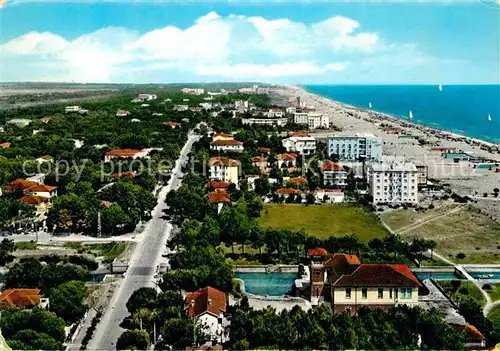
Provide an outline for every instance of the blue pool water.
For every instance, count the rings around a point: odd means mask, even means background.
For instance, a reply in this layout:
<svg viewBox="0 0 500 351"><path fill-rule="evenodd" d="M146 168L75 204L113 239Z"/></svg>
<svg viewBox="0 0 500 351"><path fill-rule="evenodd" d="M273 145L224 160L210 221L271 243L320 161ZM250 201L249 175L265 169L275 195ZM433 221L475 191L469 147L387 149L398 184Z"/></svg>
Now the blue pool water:
<svg viewBox="0 0 500 351"><path fill-rule="evenodd" d="M446 272L432 273L422 272L418 272L414 274L420 281L431 278L437 280L452 280L461 279L452 272Z"/></svg>
<svg viewBox="0 0 500 351"><path fill-rule="evenodd" d="M370 102L373 110L393 115L400 118L408 119L410 109L414 117L412 121L435 128L452 131L465 135L495 142L500 142L500 85L444 85L441 92L436 85L329 85L308 85L304 87L307 91L347 104L362 108L368 108ZM488 115L491 115L491 121L488 121Z"/></svg>
<svg viewBox="0 0 500 351"><path fill-rule="evenodd" d="M235 273L235 277L241 279L245 282L245 289L247 293L259 295L282 296L291 290L297 275L296 273L245 273Z"/></svg>
<svg viewBox="0 0 500 351"><path fill-rule="evenodd" d="M500 280L500 272L472 272L470 271L468 272L473 278L478 279L491 279ZM486 274L489 277L485 277Z"/></svg>

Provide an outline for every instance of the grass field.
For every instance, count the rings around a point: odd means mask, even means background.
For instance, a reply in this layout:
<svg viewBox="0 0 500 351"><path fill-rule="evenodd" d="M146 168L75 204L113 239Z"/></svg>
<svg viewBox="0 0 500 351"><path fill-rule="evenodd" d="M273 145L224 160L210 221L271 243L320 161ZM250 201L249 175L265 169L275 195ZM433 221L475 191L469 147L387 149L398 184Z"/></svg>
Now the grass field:
<svg viewBox="0 0 500 351"><path fill-rule="evenodd" d="M483 306L486 304L486 300L479 288L471 282L467 281L460 281L460 285L456 291L452 288L451 280L441 280L437 282L443 287L443 288L454 302L457 303L462 299L467 298L471 298L475 301L480 305Z"/></svg>
<svg viewBox="0 0 500 351"><path fill-rule="evenodd" d="M437 244L436 252L446 256L456 263L500 263L500 224L492 220L473 208L466 206L454 204L446 204L441 207L419 213L412 210L397 210L382 214L382 218L388 226L408 241L418 237L435 240ZM465 258L459 259L455 256L459 253L465 254Z"/></svg>
<svg viewBox="0 0 500 351"><path fill-rule="evenodd" d="M348 204L328 205L308 205L310 206L295 204L265 204L258 221L261 226L265 228L280 228L294 230L304 229L307 234L321 239L325 239L331 236L341 236L355 234L363 241L368 241L375 237L382 237L387 235L387 231L377 219L375 213L371 213L360 207Z"/></svg>
<svg viewBox="0 0 500 351"><path fill-rule="evenodd" d="M493 302L500 300L500 283L496 283L498 284L489 284L491 287L491 289L485 290L488 294Z"/></svg>
<svg viewBox="0 0 500 351"><path fill-rule="evenodd" d="M497 305L493 307L489 313L488 312L487 318L492 321L495 327L499 328L500 326L500 305Z"/></svg>

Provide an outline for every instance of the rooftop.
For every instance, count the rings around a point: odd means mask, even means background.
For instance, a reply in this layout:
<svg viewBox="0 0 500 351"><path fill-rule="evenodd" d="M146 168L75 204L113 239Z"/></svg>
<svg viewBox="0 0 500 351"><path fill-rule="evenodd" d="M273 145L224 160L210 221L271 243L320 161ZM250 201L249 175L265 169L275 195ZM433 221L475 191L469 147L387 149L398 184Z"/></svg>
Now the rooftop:
<svg viewBox="0 0 500 351"><path fill-rule="evenodd" d="M221 189L226 189L228 188L230 184L229 182L221 181L210 181L210 182L206 184L207 189L208 188Z"/></svg>
<svg viewBox="0 0 500 351"><path fill-rule="evenodd" d="M50 199L46 197L37 196L33 195L25 195L18 200L21 201L21 202L29 204L36 205L43 203L48 202Z"/></svg>
<svg viewBox="0 0 500 351"><path fill-rule="evenodd" d="M106 151L106 155L113 156L132 156L142 152L142 150L136 149L114 149L107 152Z"/></svg>
<svg viewBox="0 0 500 351"><path fill-rule="evenodd" d="M214 203L227 202L227 203L231 202L230 197L228 193L224 191L216 191L209 193L208 200L210 203Z"/></svg>
<svg viewBox="0 0 500 351"><path fill-rule="evenodd" d="M325 161L322 165L321 167L323 171L345 171L345 170L342 165L341 165L338 163L329 161Z"/></svg>
<svg viewBox="0 0 500 351"><path fill-rule="evenodd" d="M282 194L294 194L298 193L298 190L293 188L279 188L278 190L277 188L277 193Z"/></svg>
<svg viewBox="0 0 500 351"><path fill-rule="evenodd" d="M26 180L24 179L17 179L4 186L5 191L6 190L25 190L31 187L39 184L38 182Z"/></svg>
<svg viewBox="0 0 500 351"><path fill-rule="evenodd" d="M57 189L57 187L56 186L52 186L41 184L37 184L32 186L27 189L24 189L28 192L51 192Z"/></svg>
<svg viewBox="0 0 500 351"><path fill-rule="evenodd" d="M362 264L351 274L345 274L332 283L332 286L341 287L368 287L372 286L377 287L381 287L385 286L390 287L394 286L401 287L420 287L421 285L419 281L405 264Z"/></svg>
<svg viewBox="0 0 500 351"><path fill-rule="evenodd" d="M206 312L218 317L221 312L226 312L226 296L223 292L209 286L203 289L199 290L195 292L188 293L185 298L186 309L188 317L194 317Z"/></svg>
<svg viewBox="0 0 500 351"><path fill-rule="evenodd" d="M0 295L0 308L25 307L33 307L39 304L41 299L40 289L8 289L3 291Z"/></svg>
<svg viewBox="0 0 500 351"><path fill-rule="evenodd" d="M238 167L240 164L241 163L237 160L232 159L224 157L213 157L209 160L208 164L211 166L225 166Z"/></svg>
<svg viewBox="0 0 500 351"><path fill-rule="evenodd" d="M218 139L220 140L216 140L211 143L213 145L243 145L243 142L231 139L225 140Z"/></svg>
<svg viewBox="0 0 500 351"><path fill-rule="evenodd" d="M415 164L408 162L379 162L377 163L372 163L368 166L372 171L379 172L393 171L394 172L416 172L417 170Z"/></svg>
<svg viewBox="0 0 500 351"><path fill-rule="evenodd" d="M297 156L295 153L286 153L284 154L278 154L277 157L280 160L295 160Z"/></svg>
<svg viewBox="0 0 500 351"><path fill-rule="evenodd" d="M297 184L304 184L308 183L307 179L303 177L296 177L295 178L291 178L287 181L290 183Z"/></svg>

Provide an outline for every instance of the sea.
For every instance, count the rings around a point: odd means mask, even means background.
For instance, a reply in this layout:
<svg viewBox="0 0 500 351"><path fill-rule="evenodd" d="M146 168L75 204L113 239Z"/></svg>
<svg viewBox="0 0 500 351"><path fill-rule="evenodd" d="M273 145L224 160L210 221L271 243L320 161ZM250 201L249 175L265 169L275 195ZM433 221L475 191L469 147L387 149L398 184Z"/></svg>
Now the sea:
<svg viewBox="0 0 500 351"><path fill-rule="evenodd" d="M435 128L449 131L491 142L500 143L500 85L442 85L441 91L438 85L306 85L301 87L310 92L343 103L388 114L399 118L409 120L410 110L413 116L412 122ZM491 115L491 121L487 117ZM371 102L372 107L368 108Z"/></svg>

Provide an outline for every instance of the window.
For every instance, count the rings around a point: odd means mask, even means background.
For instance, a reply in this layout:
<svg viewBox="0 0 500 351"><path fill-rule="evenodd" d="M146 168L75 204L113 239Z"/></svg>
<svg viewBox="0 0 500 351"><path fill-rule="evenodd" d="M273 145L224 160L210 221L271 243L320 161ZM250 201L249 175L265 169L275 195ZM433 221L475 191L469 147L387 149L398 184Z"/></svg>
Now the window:
<svg viewBox="0 0 500 351"><path fill-rule="evenodd" d="M383 288L378 288L378 299L383 299Z"/></svg>
<svg viewBox="0 0 500 351"><path fill-rule="evenodd" d="M393 296L393 290L391 287L389 290L389 298L391 298L392 300Z"/></svg>
<svg viewBox="0 0 500 351"><path fill-rule="evenodd" d="M397 300L399 296L398 293L398 288L395 288L394 293L395 293L395 297Z"/></svg>
<svg viewBox="0 0 500 351"><path fill-rule="evenodd" d="M411 299L412 297L412 289L410 288L402 288L401 291L401 298L404 299Z"/></svg>
<svg viewBox="0 0 500 351"><path fill-rule="evenodd" d="M347 299L351 299L351 288L346 288L345 293L345 298Z"/></svg>
<svg viewBox="0 0 500 351"><path fill-rule="evenodd" d="M367 299L367 288L362 288L362 299Z"/></svg>

